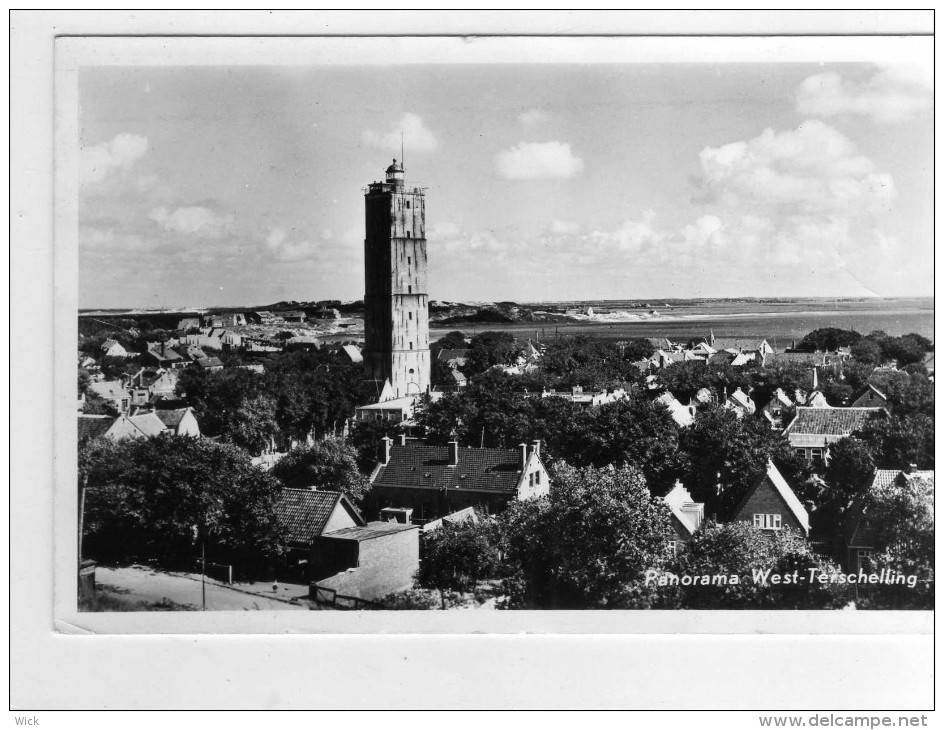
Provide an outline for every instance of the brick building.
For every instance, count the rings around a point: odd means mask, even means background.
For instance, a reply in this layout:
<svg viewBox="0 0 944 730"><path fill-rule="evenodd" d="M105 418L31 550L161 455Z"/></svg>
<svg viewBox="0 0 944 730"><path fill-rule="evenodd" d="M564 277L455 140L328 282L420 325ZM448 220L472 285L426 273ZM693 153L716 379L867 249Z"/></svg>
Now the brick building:
<svg viewBox="0 0 944 730"><path fill-rule="evenodd" d="M732 521L747 522L762 530L777 531L789 526L800 531L808 537L810 528L808 512L774 464L768 460L767 470L734 511Z"/></svg>
<svg viewBox="0 0 944 730"><path fill-rule="evenodd" d="M411 445L403 439L398 445L386 436L382 442L382 458L370 477L372 486L368 503L368 513L375 516L385 507L411 508L414 522L421 524L467 507L474 507L490 515L503 509L509 501L527 499L548 494L550 485L548 472L540 458L540 442L536 441L530 446L522 444L516 449L461 447L454 441L445 446Z"/></svg>

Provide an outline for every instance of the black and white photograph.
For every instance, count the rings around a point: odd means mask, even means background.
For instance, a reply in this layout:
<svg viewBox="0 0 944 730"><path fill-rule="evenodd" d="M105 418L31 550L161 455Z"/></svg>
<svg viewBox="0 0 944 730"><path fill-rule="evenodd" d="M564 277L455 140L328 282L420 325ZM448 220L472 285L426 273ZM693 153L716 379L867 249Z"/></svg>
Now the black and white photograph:
<svg viewBox="0 0 944 730"><path fill-rule="evenodd" d="M934 36L444 37L59 37L55 49L55 615L60 631L84 633L557 633L920 633L931 643L934 605Z"/></svg>

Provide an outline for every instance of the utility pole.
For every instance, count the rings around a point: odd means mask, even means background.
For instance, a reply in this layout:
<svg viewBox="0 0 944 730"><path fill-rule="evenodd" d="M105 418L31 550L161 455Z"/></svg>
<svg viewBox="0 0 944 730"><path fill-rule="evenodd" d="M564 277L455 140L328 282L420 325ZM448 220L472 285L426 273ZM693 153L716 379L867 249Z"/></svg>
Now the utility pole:
<svg viewBox="0 0 944 730"><path fill-rule="evenodd" d="M206 595L205 572L205 536L201 540L201 578L202 600L202 610L206 612Z"/></svg>

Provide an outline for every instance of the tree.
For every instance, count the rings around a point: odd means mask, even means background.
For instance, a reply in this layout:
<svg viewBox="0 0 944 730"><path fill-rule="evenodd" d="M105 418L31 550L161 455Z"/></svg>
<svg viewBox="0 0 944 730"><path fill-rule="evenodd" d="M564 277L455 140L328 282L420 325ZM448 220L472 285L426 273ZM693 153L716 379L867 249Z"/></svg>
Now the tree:
<svg viewBox="0 0 944 730"><path fill-rule="evenodd" d="M456 386L456 382L452 374L452 368L445 362L439 359L433 359L431 363L431 383L434 388L443 389L451 389Z"/></svg>
<svg viewBox="0 0 944 730"><path fill-rule="evenodd" d="M847 591L837 582L820 583L818 579L808 580L812 569L829 577L838 576L838 567L813 553L807 540L801 535L790 530L772 532L760 530L745 522L733 522L721 525L709 523L696 533L684 551L670 565L666 572L679 576L722 576L728 579L707 585L685 586L665 598L677 598L679 607L693 609L772 609L838 608L848 600ZM795 575L796 580L776 583L769 581L772 575Z"/></svg>
<svg viewBox="0 0 944 730"><path fill-rule="evenodd" d="M474 590L479 580L495 576L499 565L499 550L493 531L478 518L479 522L467 521L459 524L443 523L438 529L423 534L423 557L417 579L419 585L440 590L441 607L445 610L445 589L464 591Z"/></svg>
<svg viewBox="0 0 944 730"><path fill-rule="evenodd" d="M557 379L560 386L569 387L577 385L594 390L610 389L622 386L626 381L636 381L640 375L615 342L586 335L578 335L554 340L548 344L540 363L543 372Z"/></svg>
<svg viewBox="0 0 944 730"><path fill-rule="evenodd" d="M624 343L623 354L623 358L631 362L649 358L655 352L655 348L649 338L632 338Z"/></svg>
<svg viewBox="0 0 944 730"><path fill-rule="evenodd" d="M871 452L867 445L857 438L847 437L829 445L829 460L824 477L830 488L829 494L831 499L835 501L841 513L847 508L851 501L862 494L868 487L874 473L875 465Z"/></svg>
<svg viewBox="0 0 944 730"><path fill-rule="evenodd" d="M468 346L465 336L461 331L453 331L448 333L430 345L431 356L435 360L440 350L449 350L466 349Z"/></svg>
<svg viewBox="0 0 944 730"><path fill-rule="evenodd" d="M679 453L679 431L666 408L660 404L641 398L630 400L622 400L601 406L586 422L584 436L572 439L583 446L582 452L572 464L600 467L612 464L634 466L642 472L650 489L659 496L667 493L683 467L684 455Z"/></svg>
<svg viewBox="0 0 944 730"><path fill-rule="evenodd" d="M281 485L271 475L251 465L248 454L231 445L180 436L163 435L146 439L115 442L97 438L80 449L80 479L87 478L88 492L86 504L86 552L104 559L154 558L165 568L191 568L200 551L199 542L205 540L207 560L232 563L240 573L248 575L284 550L284 534L274 509Z"/></svg>
<svg viewBox="0 0 944 730"><path fill-rule="evenodd" d="M473 337L469 349L469 355L467 361L467 372L474 374L482 372L495 365L512 365L519 355L520 349L517 345L513 336L507 332L487 331Z"/></svg>
<svg viewBox="0 0 944 730"><path fill-rule="evenodd" d="M934 469L934 419L927 415L918 413L897 417L886 417L880 414L873 415L857 435L867 444L878 467L904 469L913 464L922 469Z"/></svg>
<svg viewBox="0 0 944 730"><path fill-rule="evenodd" d="M355 449L358 468L362 474L369 475L379 460L379 455L382 438L386 436L396 439L402 431L398 424L391 421L368 421L356 420L351 423L347 441Z"/></svg>
<svg viewBox="0 0 944 730"><path fill-rule="evenodd" d="M706 514L717 514L722 521L731 517L734 509L748 492L765 474L768 460L773 459L789 483L795 483L806 477L804 469L782 433L770 430L759 418L738 418L731 410L712 408L696 415L694 425L681 431L679 438L680 448L686 453L689 465L683 481L696 500L706 503Z"/></svg>
<svg viewBox="0 0 944 730"><path fill-rule="evenodd" d="M273 466L272 474L288 488L302 488L315 487L319 490L341 492L357 505L370 489L369 481L358 468L358 455L354 446L342 440L334 438L326 438L311 445L292 449Z"/></svg>
<svg viewBox="0 0 944 730"><path fill-rule="evenodd" d="M879 344L869 337L861 339L854 344L851 349L851 355L857 362L872 365L879 364L883 358L883 351Z"/></svg>
<svg viewBox="0 0 944 730"><path fill-rule="evenodd" d="M799 344L797 349L805 351L835 351L842 347L854 345L861 340L862 335L855 331L829 327L817 329L806 335Z"/></svg>
<svg viewBox="0 0 944 730"><path fill-rule="evenodd" d="M662 565L666 549L665 537L670 531L670 513L662 501L651 496L639 471L632 468L578 469L561 464L555 471L550 496L512 504L500 517L510 576L507 581L513 606L541 608L617 608L635 605L635 590L642 581L645 571Z"/></svg>
<svg viewBox="0 0 944 730"><path fill-rule="evenodd" d="M872 557L872 567L876 572L884 569L916 579L917 583L912 586L897 584L879 586L877 591L870 585L861 600L862 607L877 608L913 608L934 609L934 481L921 477L900 477L890 484L873 488L865 499L864 517L875 529L875 552Z"/></svg>
<svg viewBox="0 0 944 730"><path fill-rule="evenodd" d="M77 380L78 396L80 397L88 393L89 387L91 383L91 376L84 368L78 368Z"/></svg>

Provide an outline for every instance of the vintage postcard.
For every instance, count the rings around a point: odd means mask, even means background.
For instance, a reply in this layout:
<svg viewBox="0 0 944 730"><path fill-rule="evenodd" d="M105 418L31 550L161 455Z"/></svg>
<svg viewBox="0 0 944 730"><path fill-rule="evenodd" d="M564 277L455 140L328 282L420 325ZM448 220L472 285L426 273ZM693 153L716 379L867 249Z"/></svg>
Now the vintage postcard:
<svg viewBox="0 0 944 730"><path fill-rule="evenodd" d="M934 594L933 39L929 37L85 38L56 40L57 527L56 614L60 630L96 632L239 632L930 633Z"/></svg>

